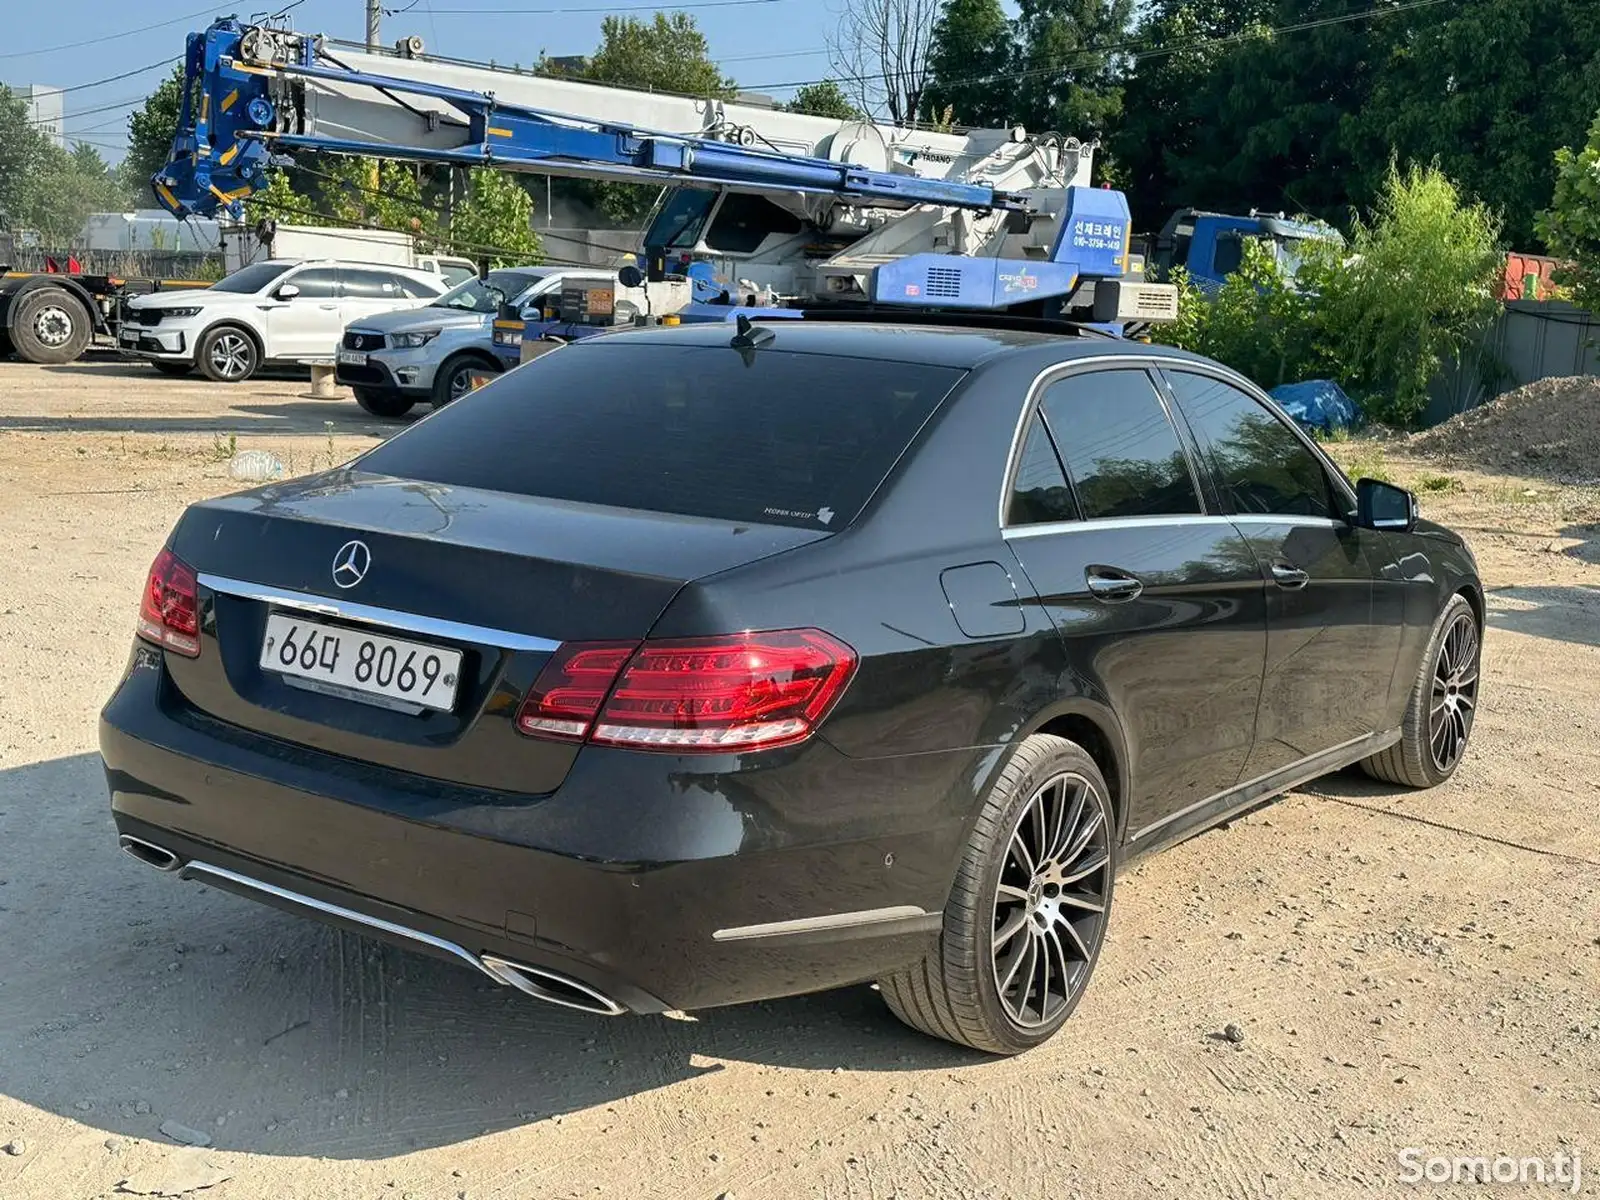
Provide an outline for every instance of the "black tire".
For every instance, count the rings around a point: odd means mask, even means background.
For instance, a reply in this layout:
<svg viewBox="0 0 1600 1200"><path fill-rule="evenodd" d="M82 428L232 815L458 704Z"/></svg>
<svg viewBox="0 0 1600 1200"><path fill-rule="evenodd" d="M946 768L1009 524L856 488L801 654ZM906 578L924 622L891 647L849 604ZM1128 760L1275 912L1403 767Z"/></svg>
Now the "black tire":
<svg viewBox="0 0 1600 1200"><path fill-rule="evenodd" d="M1462 595L1452 595L1438 618L1414 680L1402 726L1402 740L1360 763L1366 773L1382 782L1416 788L1434 787L1452 777L1469 741L1479 697L1482 632L1474 609Z"/></svg>
<svg viewBox="0 0 1600 1200"><path fill-rule="evenodd" d="M27 291L15 305L11 318L11 335L15 350L23 360L41 364L59 364L76 360L88 345L93 331L91 316L77 297L59 287L42 287Z"/></svg>
<svg viewBox="0 0 1600 1200"><path fill-rule="evenodd" d="M1092 757L1072 741L1038 733L1024 740L986 797L955 877L938 943L921 962L878 981L890 1010L903 1022L932 1036L1002 1056L1019 1053L1045 1042L1066 1021L1086 989L1101 948L1110 911L1116 858L1116 825L1106 782ZM1017 837L1040 844L1047 850L1031 875L1015 847ZM1045 800L1039 825L1031 817L1039 800ZM1053 810L1048 801L1058 783L1062 789ZM1028 1008L1037 984L1037 1014ZM1075 851L1071 844L1081 835L1087 839ZM1059 997L1051 989L1052 982L1063 985Z"/></svg>
<svg viewBox="0 0 1600 1200"><path fill-rule="evenodd" d="M186 362L181 362L161 360L152 360L152 364L159 373L172 377L182 377L190 375L194 369L194 364Z"/></svg>
<svg viewBox="0 0 1600 1200"><path fill-rule="evenodd" d="M416 402L412 399L396 393L360 388L354 388L355 400L363 410L374 416L385 418L397 418L409 412Z"/></svg>
<svg viewBox="0 0 1600 1200"><path fill-rule="evenodd" d="M462 356L446 360L436 372L430 399L432 408L437 410L463 395L467 389L467 378L471 372L488 372L499 373L499 366L471 356Z"/></svg>
<svg viewBox="0 0 1600 1200"><path fill-rule="evenodd" d="M251 379L259 367L261 356L259 348L251 335L241 327L233 325L221 325L208 330L200 340L196 356L197 364L204 375L213 382L238 383Z"/></svg>

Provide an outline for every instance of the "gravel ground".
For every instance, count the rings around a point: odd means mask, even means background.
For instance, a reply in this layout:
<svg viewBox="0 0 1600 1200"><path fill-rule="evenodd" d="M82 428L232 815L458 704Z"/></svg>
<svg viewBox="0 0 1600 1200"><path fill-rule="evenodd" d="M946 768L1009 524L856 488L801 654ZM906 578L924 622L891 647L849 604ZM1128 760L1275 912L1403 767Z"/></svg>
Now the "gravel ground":
<svg viewBox="0 0 1600 1200"><path fill-rule="evenodd" d="M1600 653L1600 494L1407 458L1389 446L1384 469L1402 482L1429 481L1423 510L1468 529L1491 589L1482 709L1469 759L1448 787L1416 794L1336 775L1135 868L1120 881L1110 937L1090 993L1062 1037L1018 1060L989 1062L902 1030L868 987L675 1019L590 1019L508 996L469 973L155 874L118 853L95 749L95 717L130 645L136 593L155 550L186 502L228 490L229 449L270 449L297 472L346 458L398 426L369 420L349 401L310 401L295 381L219 387L106 363L47 369L0 362L0 782L0 1198L30 1200L169 1194L263 1198L828 1197L1331 1197L1418 1192L1403 1182L1399 1152L1588 1156L1582 1194L1600 1195L1600 847L1595 825ZM1336 449L1346 459L1379 453L1352 442ZM1463 1197L1518 1189L1437 1188Z"/></svg>

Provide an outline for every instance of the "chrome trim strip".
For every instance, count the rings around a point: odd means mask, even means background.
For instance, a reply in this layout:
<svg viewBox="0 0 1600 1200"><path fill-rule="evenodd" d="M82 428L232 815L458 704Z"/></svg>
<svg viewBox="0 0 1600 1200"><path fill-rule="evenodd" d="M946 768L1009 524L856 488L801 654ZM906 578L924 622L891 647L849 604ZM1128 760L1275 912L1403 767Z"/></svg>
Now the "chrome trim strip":
<svg viewBox="0 0 1600 1200"><path fill-rule="evenodd" d="M1258 784L1310 764L1318 764L1334 756L1339 752L1367 742L1391 737L1397 732L1391 730L1384 733L1366 734L1317 752L1287 765L1226 789L1166 816L1129 836L1127 842L1131 844L1164 827L1209 805L1241 793ZM1286 776L1291 780L1278 789L1280 794L1336 768L1314 765L1301 774Z"/></svg>
<svg viewBox="0 0 1600 1200"><path fill-rule="evenodd" d="M927 911L918 906L904 905L737 927L716 930L712 936L714 941L730 941L756 939L864 926L928 916Z"/></svg>
<svg viewBox="0 0 1600 1200"><path fill-rule="evenodd" d="M1229 517L1212 514L1182 515L1117 518L1103 518L1035 524L1005 528L1001 532L1005 539L1024 538L1071 532L1131 528L1164 528L1181 525L1204 525L1231 524Z"/></svg>
<svg viewBox="0 0 1600 1200"><path fill-rule="evenodd" d="M1330 518L1285 514L1233 514L1230 519L1236 524L1249 525L1288 525L1306 527L1348 528L1350 523Z"/></svg>
<svg viewBox="0 0 1600 1200"><path fill-rule="evenodd" d="M201 572L197 577L199 584L215 592L323 616L333 617L448 640L491 645L514 651L552 652L560 645L559 641L510 631L480 626L261 585Z"/></svg>
<svg viewBox="0 0 1600 1200"><path fill-rule="evenodd" d="M588 985L568 976L504 959L494 955L485 954L480 961L483 968L507 985L544 1002L594 1015L618 1016L625 1014L627 1010L615 1001ZM536 978L545 978L593 998L596 1004L585 1006L562 998L538 985Z"/></svg>
<svg viewBox="0 0 1600 1200"><path fill-rule="evenodd" d="M178 871L179 879L204 881L208 877L224 880L237 886L283 900L293 904L345 920L445 952L480 971L503 985L506 981L487 968L479 958L456 943L375 917L294 892L203 862L191 860Z"/></svg>

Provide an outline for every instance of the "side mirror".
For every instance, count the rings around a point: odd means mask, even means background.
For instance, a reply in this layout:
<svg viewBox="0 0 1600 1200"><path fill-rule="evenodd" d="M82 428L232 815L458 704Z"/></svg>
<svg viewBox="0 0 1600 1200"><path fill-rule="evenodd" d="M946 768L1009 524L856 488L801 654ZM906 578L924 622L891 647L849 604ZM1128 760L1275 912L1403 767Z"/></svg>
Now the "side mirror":
<svg viewBox="0 0 1600 1200"><path fill-rule="evenodd" d="M1370 478L1362 478L1356 483L1357 503L1357 524L1365 528L1409 533L1414 529L1418 519L1418 509L1415 494L1394 485Z"/></svg>
<svg viewBox="0 0 1600 1200"><path fill-rule="evenodd" d="M646 282L644 273L636 266L629 265L621 268L618 273L618 281L625 288L633 289L641 286Z"/></svg>
<svg viewBox="0 0 1600 1200"><path fill-rule="evenodd" d="M280 286L273 294L275 298L280 300L287 301L295 298L300 295L300 289L295 285L291 283Z"/></svg>

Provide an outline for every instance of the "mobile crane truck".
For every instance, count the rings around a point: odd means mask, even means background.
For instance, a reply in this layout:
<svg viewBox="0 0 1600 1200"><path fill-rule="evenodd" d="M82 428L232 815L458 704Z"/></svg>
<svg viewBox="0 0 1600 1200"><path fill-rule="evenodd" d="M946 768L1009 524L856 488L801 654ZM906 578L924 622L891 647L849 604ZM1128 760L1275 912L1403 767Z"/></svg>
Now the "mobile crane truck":
<svg viewBox="0 0 1600 1200"><path fill-rule="evenodd" d="M646 93L425 58L412 48L391 57L284 28L223 19L188 37L182 110L170 160L151 182L161 203L176 215L238 214L277 157L304 150L663 185L664 191L645 232L638 262L607 288L573 288L558 310L506 321L501 352L521 358L529 334L588 336L633 324L812 315L843 310L931 310L1000 313L1094 323L1111 333L1176 316L1176 290L1130 273L1131 220L1124 195L1089 186L1094 146L1055 134L1032 136L1019 127L948 134L791 114L724 102Z"/></svg>

